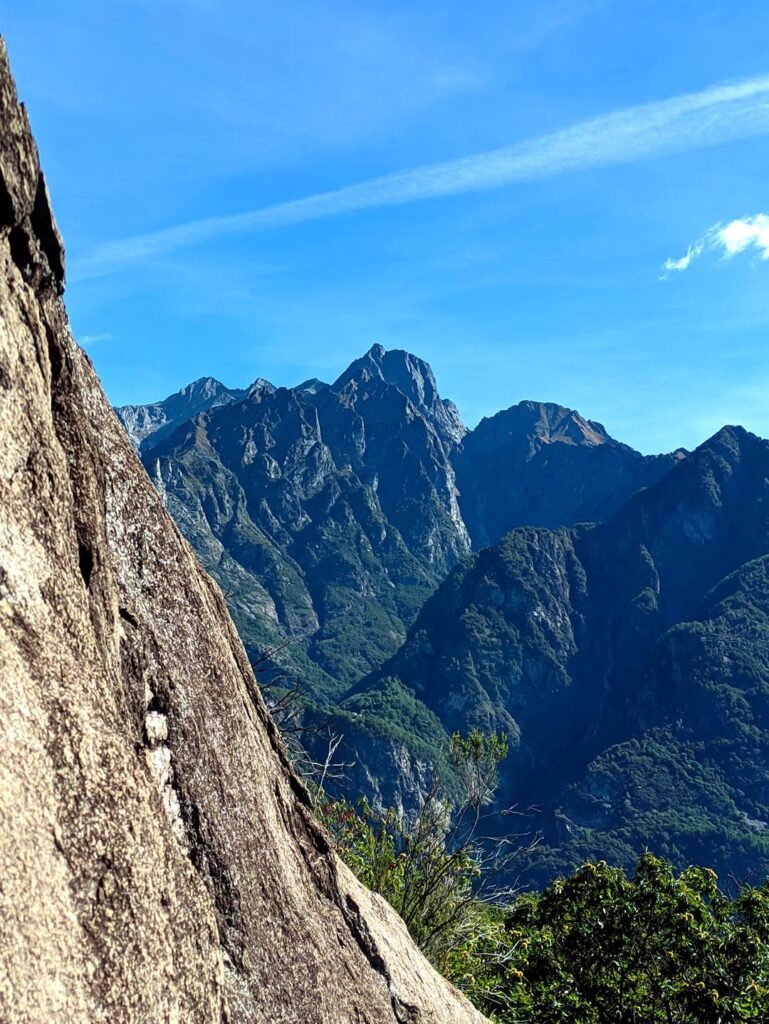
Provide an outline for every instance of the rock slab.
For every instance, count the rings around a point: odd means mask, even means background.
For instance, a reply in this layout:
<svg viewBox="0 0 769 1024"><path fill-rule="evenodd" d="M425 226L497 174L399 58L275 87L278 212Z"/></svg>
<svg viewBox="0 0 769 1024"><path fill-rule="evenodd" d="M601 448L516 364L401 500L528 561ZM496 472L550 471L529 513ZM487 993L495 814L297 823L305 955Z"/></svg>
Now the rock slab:
<svg viewBox="0 0 769 1024"><path fill-rule="evenodd" d="M420 1022L479 1022L484 1019L427 964L390 908L358 884L336 858L287 762L220 594L175 528L108 404L88 359L71 338L63 303L64 255L25 111L18 103L4 45L0 41L0 1019L13 1024L80 1022L119 1024Z"/></svg>

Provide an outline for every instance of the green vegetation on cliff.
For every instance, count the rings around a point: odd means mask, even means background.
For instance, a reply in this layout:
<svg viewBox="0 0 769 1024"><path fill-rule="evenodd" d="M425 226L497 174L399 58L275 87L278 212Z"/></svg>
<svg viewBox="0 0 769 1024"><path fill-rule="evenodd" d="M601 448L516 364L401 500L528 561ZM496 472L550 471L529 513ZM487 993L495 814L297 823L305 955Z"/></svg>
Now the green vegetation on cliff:
<svg viewBox="0 0 769 1024"><path fill-rule="evenodd" d="M731 898L721 891L715 871L692 866L677 874L668 862L644 853L630 874L603 861L586 863L570 877L560 877L542 891L483 900L479 844L458 841L450 817L437 817L435 805L426 804L410 827L391 811L376 816L366 805L360 815L346 802L324 801L320 814L331 831L339 854L366 884L386 897L404 918L412 935L440 970L497 1024L736 1024L765 1021L769 1015L769 886L743 886ZM459 747L459 760L466 759L467 747ZM476 743L490 743L475 733Z"/></svg>

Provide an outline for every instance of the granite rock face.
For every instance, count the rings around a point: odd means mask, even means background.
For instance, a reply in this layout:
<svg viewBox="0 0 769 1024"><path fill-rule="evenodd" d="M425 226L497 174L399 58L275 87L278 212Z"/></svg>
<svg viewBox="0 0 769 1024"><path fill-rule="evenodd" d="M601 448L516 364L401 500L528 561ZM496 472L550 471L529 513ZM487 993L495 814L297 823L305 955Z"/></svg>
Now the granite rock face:
<svg viewBox="0 0 769 1024"><path fill-rule="evenodd" d="M63 255L25 113L18 104L4 48L0 42L0 819L0 1020L25 1024L61 1021L159 1024L163 1022L469 1022L483 1019L427 965L387 905L361 888L335 858L285 757L218 589L205 574L169 517L108 404L87 358L72 340L62 300Z"/></svg>

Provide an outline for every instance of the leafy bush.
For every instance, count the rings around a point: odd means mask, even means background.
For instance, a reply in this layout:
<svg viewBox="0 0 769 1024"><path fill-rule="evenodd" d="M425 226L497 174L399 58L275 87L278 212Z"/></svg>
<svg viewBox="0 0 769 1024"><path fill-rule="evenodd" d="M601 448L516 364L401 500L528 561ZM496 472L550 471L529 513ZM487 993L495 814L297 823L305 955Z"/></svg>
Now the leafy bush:
<svg viewBox="0 0 769 1024"><path fill-rule="evenodd" d="M769 1021L769 886L740 888L732 897L721 891L715 871L692 866L677 874L667 861L644 853L631 875L602 861L587 863L569 877L558 879L542 892L517 893L490 889L488 872L509 866L504 850L479 836L478 826L497 789L497 768L508 752L505 738L473 731L467 736L453 735L447 756L462 798L453 804L439 783L427 795L416 818L410 822L391 810L376 815L364 801L358 806L319 793L316 806L342 858L368 887L384 896L401 915L411 934L432 962L493 1020L501 1024L731 1024Z"/></svg>
<svg viewBox="0 0 769 1024"><path fill-rule="evenodd" d="M489 793L482 778L491 779L501 748L497 738L472 734L466 739L452 738L452 753L472 800L452 814L447 804L429 799L411 827L391 810L377 817L364 802L359 812L347 801L320 800L319 813L333 835L339 854L366 885L383 895L403 917L413 937L436 966L497 1024L734 1024L769 1021L769 886L744 888L732 899L720 891L714 871L693 866L678 874L666 862L648 853L641 857L632 876L603 862L586 864L569 878L559 879L541 893L531 892L490 902L484 896L484 853L472 822Z"/></svg>
<svg viewBox="0 0 769 1024"><path fill-rule="evenodd" d="M477 835L483 808L491 802L497 785L497 768L508 752L505 738L472 731L466 738L456 734L451 738L448 755L454 779L458 781L462 798L454 805L438 778L425 798L415 819L408 821L391 810L377 816L364 800L357 811L348 801L331 799L321 793L315 803L318 814L331 833L340 856L368 887L384 896L400 914L414 939L440 970L448 971L456 948L471 940L477 931L478 909L483 905L484 881L489 877L491 865L499 860L499 844L488 845Z"/></svg>
<svg viewBox="0 0 769 1024"><path fill-rule="evenodd" d="M692 867L676 875L666 862L646 853L639 861L632 877L603 862L586 864L570 878L556 881L542 893L525 894L487 922L485 932L464 954L464 974L456 979L481 1009L503 1024L526 1021L535 1024L723 1024L769 1020L769 887L746 887L732 900L721 893L714 871Z"/></svg>

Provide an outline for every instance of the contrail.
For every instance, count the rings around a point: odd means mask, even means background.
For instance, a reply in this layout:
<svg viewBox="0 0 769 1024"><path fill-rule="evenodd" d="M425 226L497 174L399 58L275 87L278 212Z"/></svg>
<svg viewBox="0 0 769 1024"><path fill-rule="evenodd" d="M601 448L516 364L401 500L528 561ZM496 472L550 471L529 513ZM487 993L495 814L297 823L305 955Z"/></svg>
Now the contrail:
<svg viewBox="0 0 769 1024"><path fill-rule="evenodd" d="M769 75L723 84L698 92L624 109L579 123L559 131L486 152L377 177L361 183L233 215L211 217L102 244L75 263L72 278L78 280L98 277L220 236L249 233L384 206L402 205L423 200L475 192L586 169L631 163L646 158L720 144L769 132Z"/></svg>

